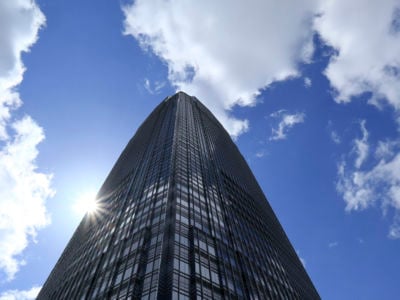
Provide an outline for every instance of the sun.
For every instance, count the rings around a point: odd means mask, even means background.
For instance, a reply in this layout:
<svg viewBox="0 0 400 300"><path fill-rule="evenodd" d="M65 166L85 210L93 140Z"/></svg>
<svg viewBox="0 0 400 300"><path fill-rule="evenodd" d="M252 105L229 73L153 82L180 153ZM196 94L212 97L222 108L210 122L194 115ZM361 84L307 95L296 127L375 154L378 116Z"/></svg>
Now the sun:
<svg viewBox="0 0 400 300"><path fill-rule="evenodd" d="M95 214L99 209L99 204L96 198L96 193L94 192L86 192L81 194L81 195L77 197L73 207L75 212L80 215L91 214Z"/></svg>

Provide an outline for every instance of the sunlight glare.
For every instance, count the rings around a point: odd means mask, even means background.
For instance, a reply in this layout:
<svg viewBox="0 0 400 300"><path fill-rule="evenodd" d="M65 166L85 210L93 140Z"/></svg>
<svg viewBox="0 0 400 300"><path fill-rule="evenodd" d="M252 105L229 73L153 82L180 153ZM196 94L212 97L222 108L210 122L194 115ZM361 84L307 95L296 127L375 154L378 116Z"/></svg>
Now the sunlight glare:
<svg viewBox="0 0 400 300"><path fill-rule="evenodd" d="M77 214L82 215L86 214L86 213L90 214L94 214L99 208L98 201L97 203L96 197L96 193L94 192L87 192L82 194L77 198L77 199L74 205L74 210Z"/></svg>

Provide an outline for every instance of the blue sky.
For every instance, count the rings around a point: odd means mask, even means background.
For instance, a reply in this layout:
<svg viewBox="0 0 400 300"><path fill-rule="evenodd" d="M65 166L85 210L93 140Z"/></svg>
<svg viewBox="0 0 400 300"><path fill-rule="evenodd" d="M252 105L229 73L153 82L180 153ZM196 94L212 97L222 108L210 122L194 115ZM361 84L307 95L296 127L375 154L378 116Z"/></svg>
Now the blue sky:
<svg viewBox="0 0 400 300"><path fill-rule="evenodd" d="M400 2L396 0L378 1L251 1L246 7L239 1L122 1L0 0L0 299L33 299L50 272L83 215L76 207L80 200L97 191L124 147L139 125L162 99L180 89L194 95L210 108L229 131L248 162L323 299L397 299L400 292L398 281L400 270Z"/></svg>

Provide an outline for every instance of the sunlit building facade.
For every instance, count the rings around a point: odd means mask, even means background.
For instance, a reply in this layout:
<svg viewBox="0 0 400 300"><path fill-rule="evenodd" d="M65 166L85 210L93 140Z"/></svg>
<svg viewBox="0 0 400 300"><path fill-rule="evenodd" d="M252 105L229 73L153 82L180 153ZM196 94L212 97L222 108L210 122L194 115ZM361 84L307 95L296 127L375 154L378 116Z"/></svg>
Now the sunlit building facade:
<svg viewBox="0 0 400 300"><path fill-rule="evenodd" d="M98 194L99 210L94 214L86 214L40 292L38 299L273 299L320 299L318 294L248 166L226 131L206 107L195 98L181 92L166 99L155 109L138 130L117 161Z"/></svg>

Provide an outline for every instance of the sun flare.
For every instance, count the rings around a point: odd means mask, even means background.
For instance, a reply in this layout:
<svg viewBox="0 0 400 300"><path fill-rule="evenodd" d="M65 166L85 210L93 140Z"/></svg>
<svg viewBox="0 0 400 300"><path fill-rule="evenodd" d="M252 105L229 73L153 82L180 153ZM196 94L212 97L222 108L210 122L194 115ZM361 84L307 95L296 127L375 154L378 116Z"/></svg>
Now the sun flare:
<svg viewBox="0 0 400 300"><path fill-rule="evenodd" d="M99 208L99 206L98 202L96 198L96 193L94 192L88 192L80 195L77 199L74 205L74 209L77 214L83 215L87 213L89 214L93 214L97 212Z"/></svg>

